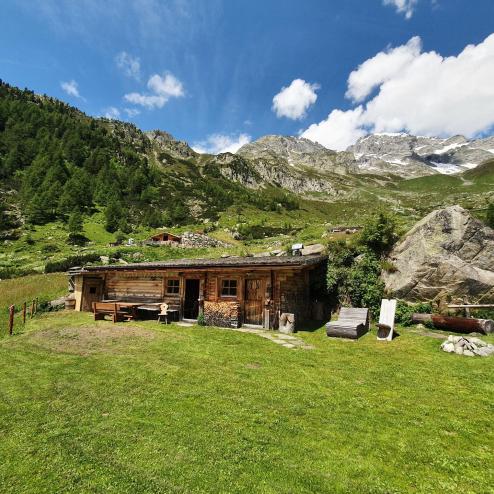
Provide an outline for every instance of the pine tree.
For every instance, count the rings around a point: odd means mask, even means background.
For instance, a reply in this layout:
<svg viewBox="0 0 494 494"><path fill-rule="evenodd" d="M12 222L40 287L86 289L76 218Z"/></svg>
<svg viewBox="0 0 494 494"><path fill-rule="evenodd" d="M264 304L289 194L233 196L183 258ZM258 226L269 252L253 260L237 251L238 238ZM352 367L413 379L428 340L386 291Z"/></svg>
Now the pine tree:
<svg viewBox="0 0 494 494"><path fill-rule="evenodd" d="M87 240L83 233L83 221L82 214L78 211L72 213L69 217L68 223L69 237L69 242L76 244L83 244Z"/></svg>
<svg viewBox="0 0 494 494"><path fill-rule="evenodd" d="M115 200L111 200L107 207L105 211L105 229L109 232L115 232L118 228L123 215L122 208L119 202Z"/></svg>
<svg viewBox="0 0 494 494"><path fill-rule="evenodd" d="M77 236L81 234L83 230L83 223L82 216L80 212L76 211L69 216L68 225L69 235L72 236Z"/></svg>

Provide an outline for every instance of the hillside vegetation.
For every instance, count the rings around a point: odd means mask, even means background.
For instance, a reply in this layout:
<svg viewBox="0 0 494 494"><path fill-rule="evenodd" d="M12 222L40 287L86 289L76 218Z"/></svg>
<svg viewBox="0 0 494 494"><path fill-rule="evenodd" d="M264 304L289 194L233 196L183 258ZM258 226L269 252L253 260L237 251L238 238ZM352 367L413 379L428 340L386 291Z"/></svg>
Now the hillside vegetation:
<svg viewBox="0 0 494 494"><path fill-rule="evenodd" d="M457 203L484 219L489 201L494 200L494 161L456 176L434 175L406 180L391 174L356 174L352 163L345 164L344 158L319 146L317 156L322 168L309 166L313 157L303 153L297 166L276 155L252 158L247 155L198 155L186 144L161 131L144 133L131 124L102 118L94 119L60 101L0 83L0 279L44 270L47 263L54 264L75 257L105 255L126 260L150 260L181 256L241 254L285 247L296 241L307 243L326 242L335 237L327 230L336 225L363 225L365 217L383 209L395 213L401 232L433 209ZM159 227L178 233L188 230L202 231L231 245L230 249L186 250L108 247L118 239L144 240Z"/></svg>

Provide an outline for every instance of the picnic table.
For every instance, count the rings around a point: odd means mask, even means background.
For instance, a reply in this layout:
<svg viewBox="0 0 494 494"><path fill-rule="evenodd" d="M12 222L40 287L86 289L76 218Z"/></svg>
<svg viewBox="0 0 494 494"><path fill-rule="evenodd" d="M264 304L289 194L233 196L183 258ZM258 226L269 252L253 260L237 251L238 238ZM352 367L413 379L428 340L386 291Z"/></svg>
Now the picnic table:
<svg viewBox="0 0 494 494"><path fill-rule="evenodd" d="M108 303L112 303L116 305L118 311L128 311L130 318L134 319L138 319L138 312L141 311L154 312L158 313L163 302L128 302L116 299L111 299L102 301ZM172 320L179 320L179 309L168 309L168 314Z"/></svg>

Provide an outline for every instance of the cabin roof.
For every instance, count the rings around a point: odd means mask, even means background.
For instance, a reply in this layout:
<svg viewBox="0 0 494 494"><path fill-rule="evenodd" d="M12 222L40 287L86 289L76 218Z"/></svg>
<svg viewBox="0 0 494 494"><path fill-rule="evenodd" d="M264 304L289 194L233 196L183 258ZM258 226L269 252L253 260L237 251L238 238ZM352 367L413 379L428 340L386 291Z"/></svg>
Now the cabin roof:
<svg viewBox="0 0 494 494"><path fill-rule="evenodd" d="M169 268L173 269L178 268L183 269L248 267L303 267L316 265L325 261L328 256L320 255L310 255L308 256L288 256L278 257L274 256L260 257L238 257L218 258L208 259L204 258L188 259L177 259L165 261L147 262L111 265L91 266L84 267L79 270L79 273L104 271L131 270L148 270Z"/></svg>

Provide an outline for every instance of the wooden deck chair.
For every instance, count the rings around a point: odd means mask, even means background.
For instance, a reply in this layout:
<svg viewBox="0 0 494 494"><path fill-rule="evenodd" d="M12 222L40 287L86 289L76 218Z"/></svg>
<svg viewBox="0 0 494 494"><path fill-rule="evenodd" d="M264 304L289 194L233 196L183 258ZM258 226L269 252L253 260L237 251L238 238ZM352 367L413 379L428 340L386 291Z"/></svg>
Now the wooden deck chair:
<svg viewBox="0 0 494 494"><path fill-rule="evenodd" d="M377 339L384 341L391 341L393 337L394 328L395 322L395 315L397 303L397 300L393 299L383 299L381 305L379 321L377 325L378 329L377 334Z"/></svg>
<svg viewBox="0 0 494 494"><path fill-rule="evenodd" d="M164 323L168 324L168 309L169 307L167 303L162 303L164 304L160 304L160 311L158 315L158 321L161 322L166 322Z"/></svg>
<svg viewBox="0 0 494 494"><path fill-rule="evenodd" d="M326 332L328 337L337 337L353 339L357 339L367 332L369 329L369 310L366 308L341 308L338 320L336 321L331 321L326 324Z"/></svg>

